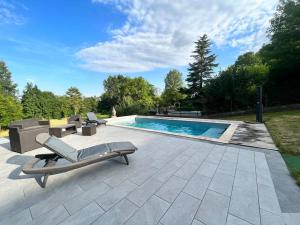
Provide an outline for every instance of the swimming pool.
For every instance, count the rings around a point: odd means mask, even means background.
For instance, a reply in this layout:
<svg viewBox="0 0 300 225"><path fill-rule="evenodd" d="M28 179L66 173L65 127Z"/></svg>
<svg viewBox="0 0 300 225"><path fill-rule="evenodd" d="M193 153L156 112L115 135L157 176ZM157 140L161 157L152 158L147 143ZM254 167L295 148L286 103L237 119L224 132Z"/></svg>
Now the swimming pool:
<svg viewBox="0 0 300 225"><path fill-rule="evenodd" d="M223 134L230 124L222 123L212 123L206 122L190 121L170 119L162 119L150 118L138 117L135 117L125 120L116 121L111 124L128 127L138 128L163 132L170 133L185 135L189 136L200 137L219 138Z"/></svg>

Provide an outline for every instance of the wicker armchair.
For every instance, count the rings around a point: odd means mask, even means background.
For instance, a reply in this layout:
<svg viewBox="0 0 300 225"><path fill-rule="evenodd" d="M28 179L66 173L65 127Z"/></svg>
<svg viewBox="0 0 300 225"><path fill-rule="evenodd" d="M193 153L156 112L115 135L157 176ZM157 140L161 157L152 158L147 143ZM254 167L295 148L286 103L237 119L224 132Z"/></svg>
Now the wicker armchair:
<svg viewBox="0 0 300 225"><path fill-rule="evenodd" d="M68 118L68 124L75 124L76 126L76 128L81 128L82 124L82 120L80 115L75 115Z"/></svg>
<svg viewBox="0 0 300 225"><path fill-rule="evenodd" d="M48 133L50 125L49 121L45 121L45 120L40 121L36 119L26 119L24 120L16 121L12 122L9 126L9 136L11 148L11 150L15 152L22 153L42 147L41 146L41 145L36 142L35 139L38 134L43 133Z"/></svg>

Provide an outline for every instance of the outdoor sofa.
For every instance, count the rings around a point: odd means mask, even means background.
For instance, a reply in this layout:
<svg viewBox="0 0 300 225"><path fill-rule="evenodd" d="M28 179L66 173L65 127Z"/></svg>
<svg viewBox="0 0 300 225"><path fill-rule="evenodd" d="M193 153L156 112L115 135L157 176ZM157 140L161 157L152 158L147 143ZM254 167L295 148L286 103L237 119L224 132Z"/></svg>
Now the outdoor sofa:
<svg viewBox="0 0 300 225"><path fill-rule="evenodd" d="M34 119L26 119L24 120L16 121L12 122L9 126L9 135L11 150L15 152L22 153L41 147L41 145L35 141L35 138L38 134L43 133L48 133L49 131L50 123L49 121Z"/></svg>
<svg viewBox="0 0 300 225"><path fill-rule="evenodd" d="M49 175L57 174L66 172L75 169L90 165L96 163L109 159L117 157L124 157L127 165L129 164L127 155L133 153L138 149L130 142L116 142L106 143L90 147L85 149L77 150L63 141L57 138L46 133L37 135L36 140L37 142L48 149L54 153L50 154L40 154L35 156L35 158L24 165L22 171L26 174L38 174L43 176L43 180L41 180L41 186L44 188L46 185L47 180ZM62 164L56 165L57 161L62 158L66 159L69 162L66 164ZM43 167L37 167L41 162L43 163Z"/></svg>
<svg viewBox="0 0 300 225"><path fill-rule="evenodd" d="M102 119L98 119L95 114L94 112L88 112L87 114L87 118L86 123L89 124L96 124L98 126L103 124L106 125L107 121Z"/></svg>

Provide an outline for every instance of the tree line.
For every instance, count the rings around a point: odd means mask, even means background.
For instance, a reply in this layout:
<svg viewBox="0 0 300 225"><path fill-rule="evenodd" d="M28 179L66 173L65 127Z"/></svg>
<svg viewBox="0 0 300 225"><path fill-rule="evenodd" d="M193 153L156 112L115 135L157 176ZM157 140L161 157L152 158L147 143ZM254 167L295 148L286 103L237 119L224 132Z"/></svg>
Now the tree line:
<svg viewBox="0 0 300 225"><path fill-rule="evenodd" d="M11 73L4 62L0 60L0 126L5 129L11 121L22 119L31 118L58 119L78 114L84 114L90 111L98 112L99 97L84 97L77 87L71 87L66 91L65 95L60 96L56 95L49 91L41 91L38 86L28 82L20 99L17 95L18 91L17 86L12 80Z"/></svg>
<svg viewBox="0 0 300 225"><path fill-rule="evenodd" d="M134 96L134 89L140 90L139 83L134 86L130 85L132 79L121 75L115 76L111 76L104 82L105 92L101 98L106 108L114 106L120 108L121 114L140 113L144 113L151 108L155 108L157 105L165 107L172 106L180 107L180 110L201 110L210 113L224 112L245 109L254 109L256 102L256 88L262 85L264 90L263 97L264 105L267 106L296 103L300 102L300 0L281 0L278 6L277 10L272 19L267 34L270 40L268 44L264 44L263 47L256 52L247 52L239 56L234 64L216 74L215 71L218 65L217 60L217 56L211 52L211 43L206 33L195 42L195 49L191 56L193 60L188 67L188 75L184 83L183 76L178 70L170 70L165 78L165 87L162 94L158 95L151 84L146 84L150 87L144 92L140 93L140 98ZM147 97L147 101L143 100Z"/></svg>
<svg viewBox="0 0 300 225"><path fill-rule="evenodd" d="M206 34L202 35L195 43L195 49L192 54L192 61L188 67L186 82L183 81L183 76L178 70L170 70L165 76L165 87L162 93L141 76L133 78L122 75L111 75L103 82L104 92L100 97L94 97L84 98L77 88L72 87L62 96L58 96L48 91L42 91L35 85L29 84L25 87L21 99L17 98L17 86L12 82L10 73L4 62L0 62L0 125L6 126L10 121L21 118L59 118L89 111L99 111L108 114L114 106L118 115L142 114L153 113L157 107L180 106L180 110L200 110L213 113L255 108L256 86L263 86L264 94L264 105L275 105L299 103L300 101L300 0L281 0L276 12L271 20L270 26L267 32L270 41L256 52L247 52L239 56L234 64L216 74L217 62L217 57L211 50L211 42Z"/></svg>

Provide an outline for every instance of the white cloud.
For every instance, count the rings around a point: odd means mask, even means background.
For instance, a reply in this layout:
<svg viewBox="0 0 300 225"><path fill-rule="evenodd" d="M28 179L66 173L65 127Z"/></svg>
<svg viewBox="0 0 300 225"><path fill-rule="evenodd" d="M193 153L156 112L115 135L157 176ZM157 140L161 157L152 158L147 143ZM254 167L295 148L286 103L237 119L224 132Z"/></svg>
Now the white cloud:
<svg viewBox="0 0 300 225"><path fill-rule="evenodd" d="M0 25L7 24L11 24L20 25L24 24L25 20L25 18L21 15L19 10L27 10L26 6L20 3L14 1L8 0L0 0Z"/></svg>
<svg viewBox="0 0 300 225"><path fill-rule="evenodd" d="M170 67L187 65L189 57L194 46L194 42L202 34L207 33L217 47L229 46L238 48L242 51L249 50L257 50L266 40L265 32L278 1L270 0L242 0L238 1L230 0L172 0L174 1L164 0L157 1L149 0L91 0L95 3L102 4L111 4L123 13L127 15L127 19L122 27L111 31L112 35L112 41L100 42L94 46L88 47L80 50L76 55L83 62L82 66L90 70L105 72L134 72L145 71L160 67Z"/></svg>

